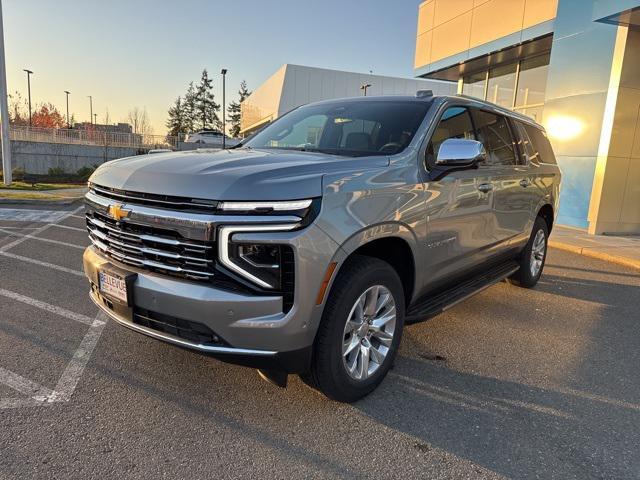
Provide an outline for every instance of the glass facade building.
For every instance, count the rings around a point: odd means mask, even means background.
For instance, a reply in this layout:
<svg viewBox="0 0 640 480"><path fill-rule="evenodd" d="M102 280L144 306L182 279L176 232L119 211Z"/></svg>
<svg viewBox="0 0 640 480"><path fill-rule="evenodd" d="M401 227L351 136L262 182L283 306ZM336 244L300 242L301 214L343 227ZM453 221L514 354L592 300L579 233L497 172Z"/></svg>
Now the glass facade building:
<svg viewBox="0 0 640 480"><path fill-rule="evenodd" d="M640 0L426 0L419 5L414 68L417 77L457 81L459 93L487 100L527 115L544 125L552 141L563 175L559 223L586 229L591 233L640 233L640 61Z"/></svg>

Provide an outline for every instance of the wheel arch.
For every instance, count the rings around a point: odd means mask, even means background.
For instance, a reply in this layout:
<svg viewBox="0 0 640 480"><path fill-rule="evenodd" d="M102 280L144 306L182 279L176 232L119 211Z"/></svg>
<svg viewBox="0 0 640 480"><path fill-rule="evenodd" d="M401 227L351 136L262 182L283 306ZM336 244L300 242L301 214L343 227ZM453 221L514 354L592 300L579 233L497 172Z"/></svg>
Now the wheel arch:
<svg viewBox="0 0 640 480"><path fill-rule="evenodd" d="M341 247L346 257L340 264L334 276L334 280L340 273L340 269L355 255L361 255L376 258L389 263L401 279L405 296L405 306L410 304L416 288L416 239L409 228L399 223L373 225L359 232L348 239Z"/></svg>
<svg viewBox="0 0 640 480"><path fill-rule="evenodd" d="M539 208L537 213L537 217L542 217L545 221L547 225L548 229L548 233L550 234L552 230L554 222L555 214L553 206L547 203L543 205Z"/></svg>

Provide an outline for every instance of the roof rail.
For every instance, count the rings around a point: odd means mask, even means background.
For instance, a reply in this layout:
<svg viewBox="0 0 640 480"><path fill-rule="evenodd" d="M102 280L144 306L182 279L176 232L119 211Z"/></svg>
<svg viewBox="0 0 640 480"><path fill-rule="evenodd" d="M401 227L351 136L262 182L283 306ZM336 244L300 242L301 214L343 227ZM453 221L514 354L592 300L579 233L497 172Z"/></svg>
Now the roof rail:
<svg viewBox="0 0 640 480"><path fill-rule="evenodd" d="M432 97L433 95L433 91L431 90L418 90L415 95L417 98Z"/></svg>

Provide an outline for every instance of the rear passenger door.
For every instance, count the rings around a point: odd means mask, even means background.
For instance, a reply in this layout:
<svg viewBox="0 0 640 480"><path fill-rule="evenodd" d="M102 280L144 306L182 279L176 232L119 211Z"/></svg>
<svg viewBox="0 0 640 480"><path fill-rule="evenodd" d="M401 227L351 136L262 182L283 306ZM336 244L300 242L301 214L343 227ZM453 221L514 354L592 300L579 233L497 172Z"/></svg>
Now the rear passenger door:
<svg viewBox="0 0 640 480"><path fill-rule="evenodd" d="M529 228L529 223L531 216L531 197L527 192L523 179L527 178L527 165L523 165L516 143L517 138L513 134L511 125L507 118L499 113L477 109L473 109L473 116L478 138L485 146L487 153L486 161L481 164L479 170L490 177L490 182L493 188L492 207L492 235L494 239L494 253L501 253L510 245L521 240Z"/></svg>

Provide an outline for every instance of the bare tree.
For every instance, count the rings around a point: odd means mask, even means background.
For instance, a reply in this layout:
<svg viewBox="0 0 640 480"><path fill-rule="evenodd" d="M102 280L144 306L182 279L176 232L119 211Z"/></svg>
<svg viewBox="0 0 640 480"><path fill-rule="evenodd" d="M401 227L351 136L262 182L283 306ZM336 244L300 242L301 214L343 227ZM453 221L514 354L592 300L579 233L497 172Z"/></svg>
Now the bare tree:
<svg viewBox="0 0 640 480"><path fill-rule="evenodd" d="M148 114L145 106L141 110L139 107L135 107L129 111L127 118L128 123L132 125L133 129L133 133L144 135L151 134L154 132L150 124Z"/></svg>

